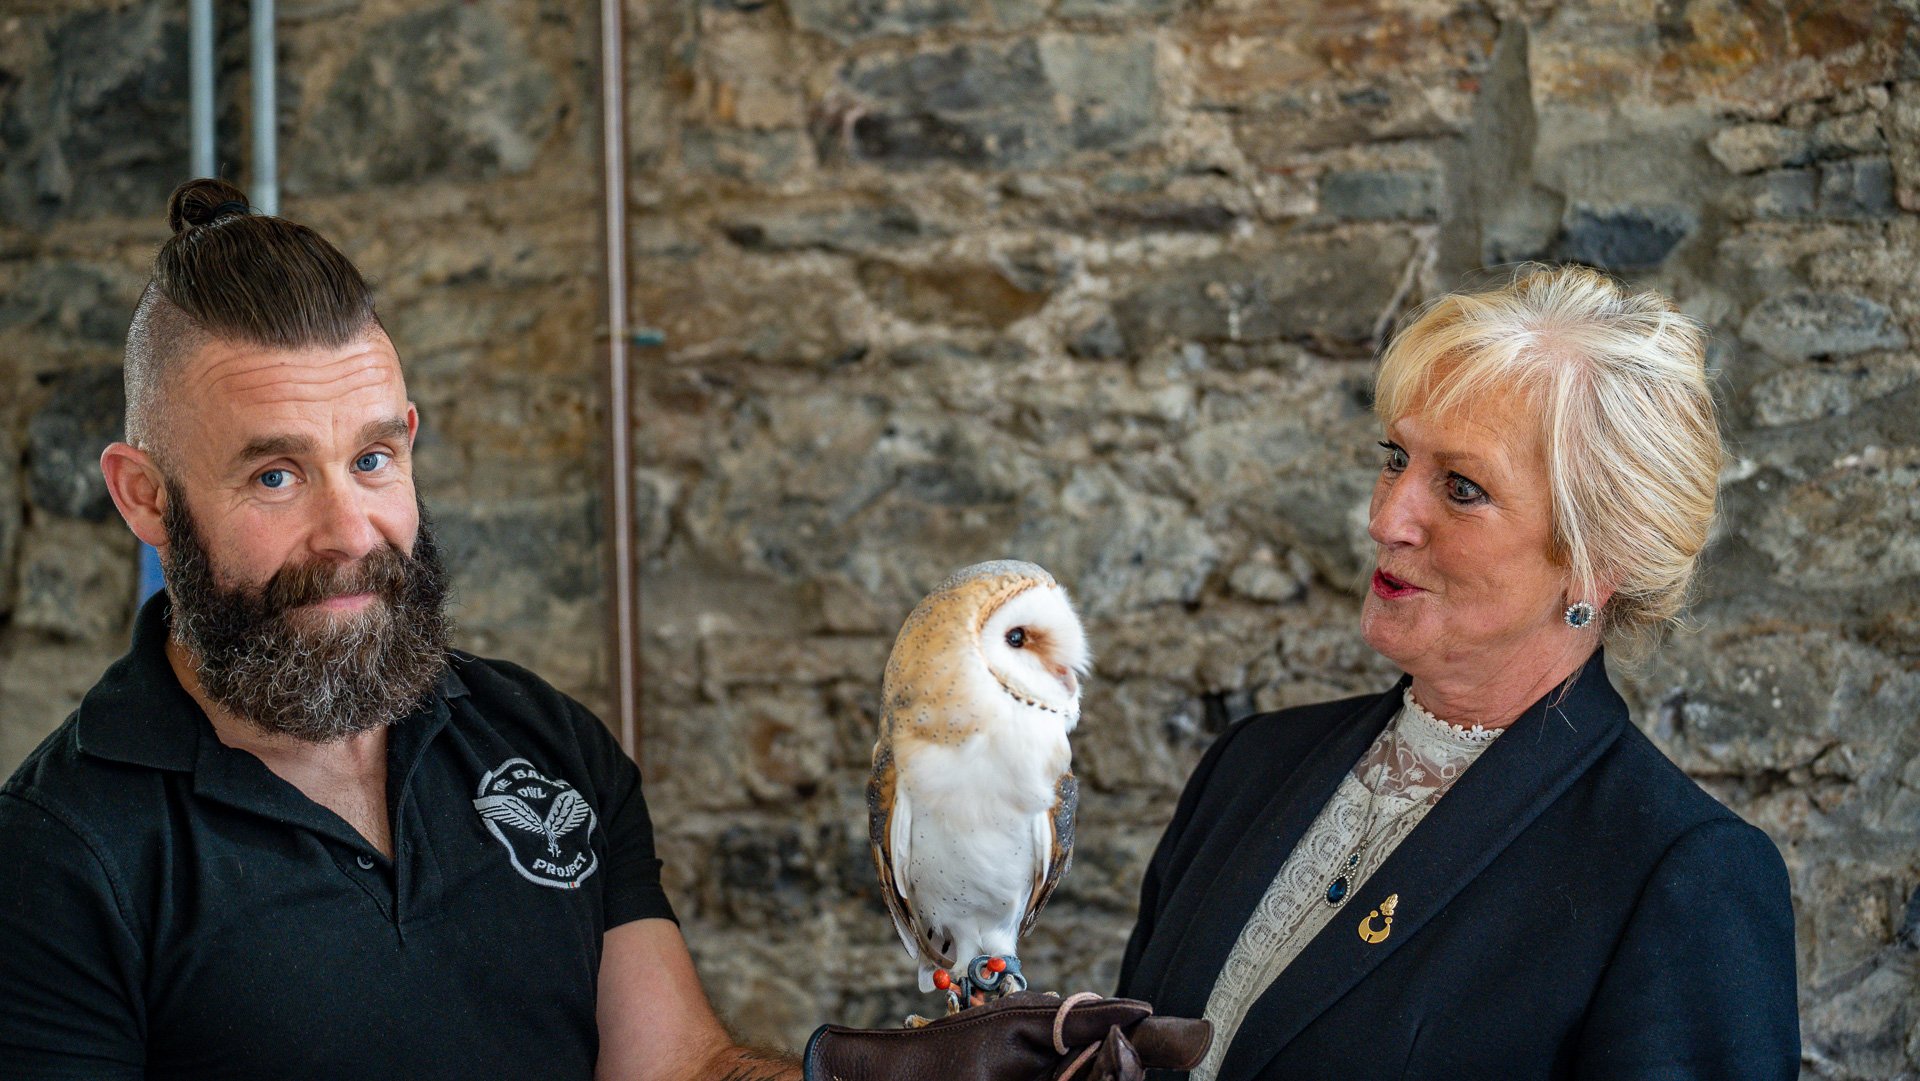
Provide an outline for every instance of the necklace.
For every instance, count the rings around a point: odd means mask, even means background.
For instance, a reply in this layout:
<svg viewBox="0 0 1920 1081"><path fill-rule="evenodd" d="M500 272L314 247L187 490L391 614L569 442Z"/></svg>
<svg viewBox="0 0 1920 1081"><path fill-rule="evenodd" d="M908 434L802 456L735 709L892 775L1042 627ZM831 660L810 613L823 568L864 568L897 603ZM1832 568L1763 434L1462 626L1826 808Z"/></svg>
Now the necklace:
<svg viewBox="0 0 1920 1081"><path fill-rule="evenodd" d="M1328 883L1324 892L1325 903L1330 907L1339 907L1351 892L1354 875L1358 869L1363 855L1371 843L1374 831L1374 815L1378 798L1377 788L1383 787L1388 767L1397 757L1400 741L1397 717L1388 732L1388 745L1383 750L1383 761L1375 768L1373 784L1363 784L1368 790L1367 808L1358 840L1354 847L1338 865L1334 876ZM1410 806L1386 822L1388 828L1424 801L1417 800Z"/></svg>

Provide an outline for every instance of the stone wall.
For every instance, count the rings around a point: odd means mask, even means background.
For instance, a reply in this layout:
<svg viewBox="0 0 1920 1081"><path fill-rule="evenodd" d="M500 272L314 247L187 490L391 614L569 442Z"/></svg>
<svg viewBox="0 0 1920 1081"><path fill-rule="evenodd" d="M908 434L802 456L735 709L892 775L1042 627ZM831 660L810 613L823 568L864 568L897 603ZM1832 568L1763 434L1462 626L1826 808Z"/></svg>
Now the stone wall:
<svg viewBox="0 0 1920 1081"><path fill-rule="evenodd" d="M670 883L711 995L743 1036L792 1044L820 1019L881 1023L919 1005L871 881L860 801L884 655L910 604L951 568L1003 554L1042 561L1074 589L1098 654L1075 756L1085 799L1077 860L1025 955L1044 985L1111 987L1144 861L1195 757L1234 716L1381 686L1393 673L1355 633L1374 447L1365 386L1380 333L1413 303L1517 259L1580 259L1668 293L1709 325L1734 465L1692 632L1620 679L1643 726L1696 777L1780 843L1794 880L1808 1077L1890 1077L1920 1072L1920 834L1920 442L1920 302L1909 285L1920 249L1920 15L1908 2L1379 3L1285 4L1263 0L685 0L628 4L635 366L646 658L643 755ZM598 512L592 27L580 5L317 0L282 6L287 210L332 234L372 275L428 423L421 464L459 568L465 643L524 661L595 706L606 700ZM0 352L9 359L0 437L0 765L21 756L123 645L132 545L88 477L117 405L110 369L184 149L182 25L173 4L32 0L0 39ZM245 37L237 20L222 32L224 146L242 145Z"/></svg>

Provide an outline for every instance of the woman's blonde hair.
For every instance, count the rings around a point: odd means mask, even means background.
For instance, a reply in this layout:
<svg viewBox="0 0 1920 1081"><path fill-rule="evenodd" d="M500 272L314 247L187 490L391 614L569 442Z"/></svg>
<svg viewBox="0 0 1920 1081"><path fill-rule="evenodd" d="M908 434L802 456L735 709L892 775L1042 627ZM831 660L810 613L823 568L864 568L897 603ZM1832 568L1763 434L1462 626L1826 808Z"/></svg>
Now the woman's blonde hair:
<svg viewBox="0 0 1920 1081"><path fill-rule="evenodd" d="M1615 589L1601 613L1600 630L1610 646L1645 646L1678 621L1713 519L1723 452L1705 367L1705 330L1657 292L1631 293L1608 276L1583 267L1528 266L1504 287L1483 292L1442 295L1414 314L1385 349L1376 383L1375 412L1387 424L1416 410L1437 417L1460 415L1499 395L1518 393L1542 426L1552 498L1552 557L1569 571L1571 600L1592 599L1603 584Z"/></svg>

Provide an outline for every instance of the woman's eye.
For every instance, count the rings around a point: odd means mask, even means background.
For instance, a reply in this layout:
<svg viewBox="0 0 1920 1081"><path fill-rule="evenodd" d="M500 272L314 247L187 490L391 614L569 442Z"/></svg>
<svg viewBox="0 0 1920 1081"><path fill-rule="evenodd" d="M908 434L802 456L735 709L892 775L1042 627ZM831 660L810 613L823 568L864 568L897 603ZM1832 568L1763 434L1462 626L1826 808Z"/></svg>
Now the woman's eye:
<svg viewBox="0 0 1920 1081"><path fill-rule="evenodd" d="M1406 452L1401 448L1393 444L1381 441L1378 445L1387 452L1384 464L1384 469L1389 472L1399 472L1405 469L1408 463Z"/></svg>
<svg viewBox="0 0 1920 1081"><path fill-rule="evenodd" d="M273 469L261 474L258 479L261 485L269 489L279 489L291 482L291 475L288 470L280 469Z"/></svg>
<svg viewBox="0 0 1920 1081"><path fill-rule="evenodd" d="M1449 497L1458 503L1465 504L1479 502L1485 498L1485 491L1472 481L1454 474L1448 481Z"/></svg>
<svg viewBox="0 0 1920 1081"><path fill-rule="evenodd" d="M355 470L362 472L374 472L384 465L390 456L382 452L367 452L355 460Z"/></svg>

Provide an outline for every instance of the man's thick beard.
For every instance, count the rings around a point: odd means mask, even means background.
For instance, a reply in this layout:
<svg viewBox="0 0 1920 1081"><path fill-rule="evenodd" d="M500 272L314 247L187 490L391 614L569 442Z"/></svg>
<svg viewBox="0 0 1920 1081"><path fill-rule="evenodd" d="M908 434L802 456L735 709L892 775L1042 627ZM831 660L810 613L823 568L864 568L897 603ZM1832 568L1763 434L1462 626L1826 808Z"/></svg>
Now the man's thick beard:
<svg viewBox="0 0 1920 1081"><path fill-rule="evenodd" d="M413 711L444 670L451 625L445 613L446 575L423 502L411 555L385 545L352 564L308 562L281 567L262 587L223 588L181 491L169 480L164 522L169 544L163 567L172 605L172 636L193 655L202 690L213 702L259 728L314 743L327 743L389 725ZM331 597L372 592L374 601L352 616L334 616L301 607Z"/></svg>

